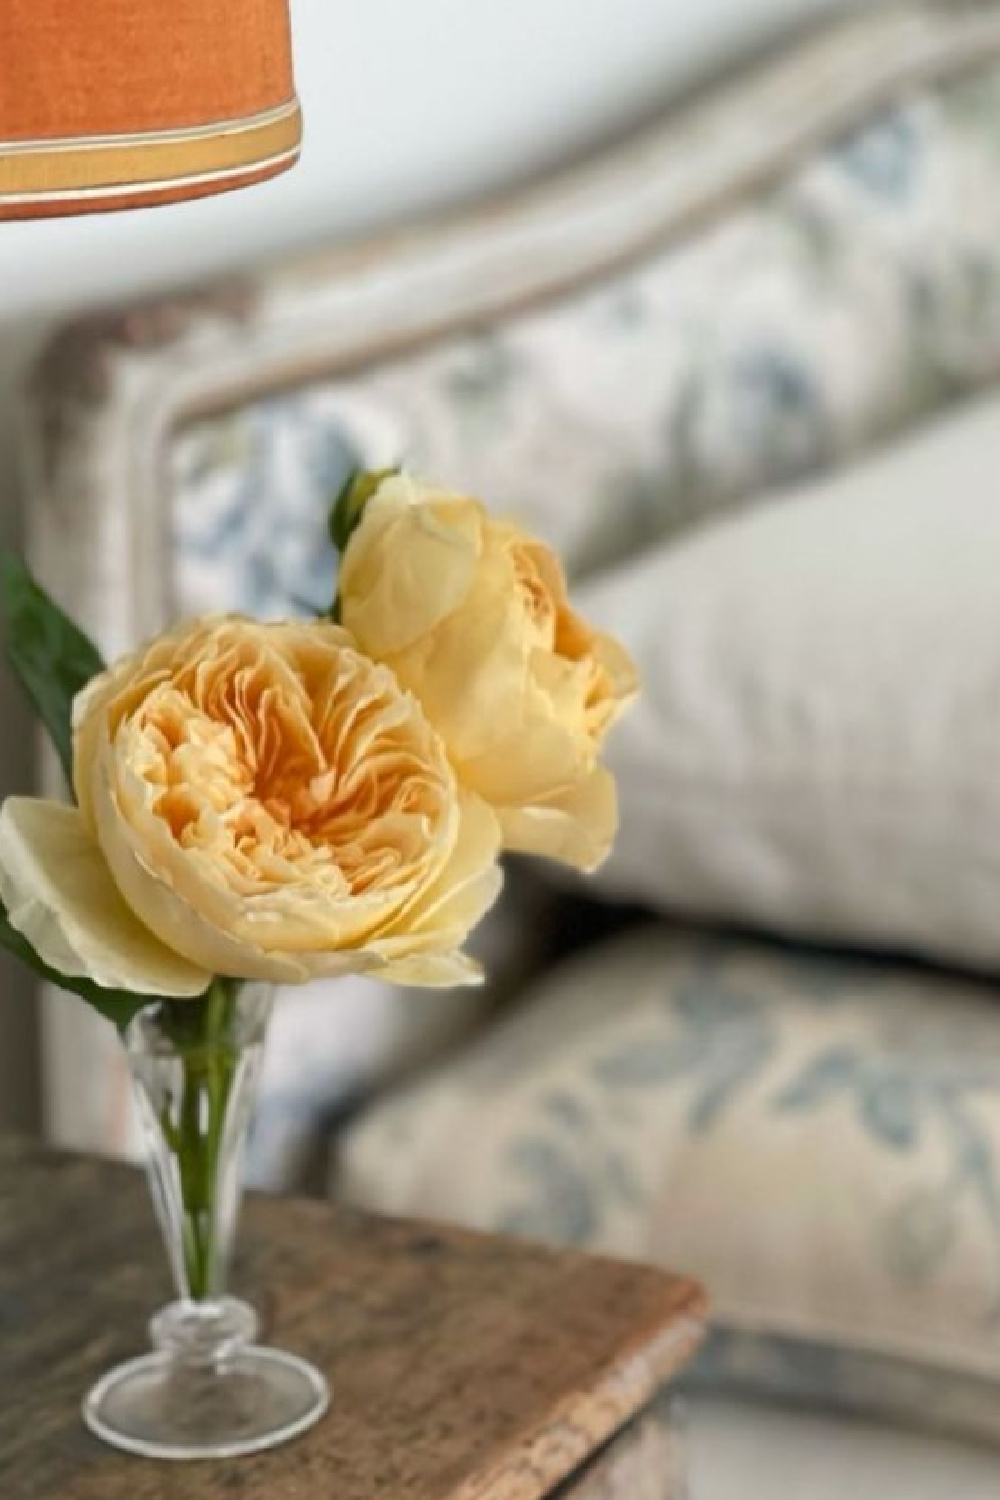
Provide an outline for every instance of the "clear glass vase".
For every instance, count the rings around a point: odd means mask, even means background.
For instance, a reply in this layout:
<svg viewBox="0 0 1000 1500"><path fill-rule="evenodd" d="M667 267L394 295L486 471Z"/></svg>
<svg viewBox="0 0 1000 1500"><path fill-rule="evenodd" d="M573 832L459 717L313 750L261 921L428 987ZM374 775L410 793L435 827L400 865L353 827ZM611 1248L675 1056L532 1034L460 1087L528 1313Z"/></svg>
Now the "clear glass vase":
<svg viewBox="0 0 1000 1500"><path fill-rule="evenodd" d="M149 1325L154 1351L109 1371L86 1397L83 1416L94 1433L114 1446L146 1456L173 1459L233 1457L270 1448L303 1432L322 1416L330 1401L323 1375L296 1356L256 1345L257 1318L251 1306L225 1293L240 1203L243 1152L274 994L269 986L217 981L201 1000L159 1002L140 1011L124 1037L147 1141L147 1173L178 1296Z"/></svg>

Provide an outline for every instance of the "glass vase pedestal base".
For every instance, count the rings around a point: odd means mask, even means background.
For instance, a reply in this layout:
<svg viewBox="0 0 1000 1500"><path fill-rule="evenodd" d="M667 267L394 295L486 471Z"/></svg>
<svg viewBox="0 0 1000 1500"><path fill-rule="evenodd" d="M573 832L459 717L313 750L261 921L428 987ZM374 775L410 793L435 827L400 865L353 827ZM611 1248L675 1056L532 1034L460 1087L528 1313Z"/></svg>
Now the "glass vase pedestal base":
<svg viewBox="0 0 1000 1500"><path fill-rule="evenodd" d="M147 1457L172 1460L224 1459L273 1448L305 1432L325 1414L331 1400L324 1377L307 1362L291 1354L256 1345L257 1317L247 1304L231 1297L208 1302L180 1301L167 1306L149 1325L155 1351L112 1368L89 1393L82 1408L86 1424L97 1437L121 1450Z"/></svg>

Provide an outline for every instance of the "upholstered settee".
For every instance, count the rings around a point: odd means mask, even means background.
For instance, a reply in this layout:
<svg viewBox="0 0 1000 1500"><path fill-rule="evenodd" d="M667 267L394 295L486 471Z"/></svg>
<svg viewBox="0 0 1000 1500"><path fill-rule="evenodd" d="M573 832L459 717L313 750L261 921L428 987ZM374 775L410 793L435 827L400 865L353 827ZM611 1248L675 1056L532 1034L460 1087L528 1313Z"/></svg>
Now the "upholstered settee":
<svg viewBox="0 0 1000 1500"><path fill-rule="evenodd" d="M26 429L31 557L50 588L115 653L180 611L239 608L275 615L328 599L335 565L324 533L326 508L349 469L400 460L526 518L563 551L588 609L628 639L646 679L643 700L612 743L624 814L616 856L586 890L512 866L505 899L481 937L493 981L484 992L402 996L362 980L287 996L278 1010L251 1164L256 1180L278 1187L308 1179L376 1207L432 1214L696 1267L713 1289L717 1324L695 1378L924 1415L1000 1437L1000 809L996 795L1000 521L990 478L1000 462L1000 411L989 391L1000 371L1000 14L996 6L907 6L856 15L666 118L610 154L495 207L78 326L57 337L35 374ZM51 1133L79 1144L127 1151L135 1137L115 1042L77 1008L47 999L46 1073Z"/></svg>

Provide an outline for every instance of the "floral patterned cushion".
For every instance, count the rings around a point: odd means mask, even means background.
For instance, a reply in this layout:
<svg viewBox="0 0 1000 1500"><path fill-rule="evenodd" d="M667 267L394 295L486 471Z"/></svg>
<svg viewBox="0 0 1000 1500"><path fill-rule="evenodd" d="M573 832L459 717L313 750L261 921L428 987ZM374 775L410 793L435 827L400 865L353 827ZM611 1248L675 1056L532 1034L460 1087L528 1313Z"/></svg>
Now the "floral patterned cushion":
<svg viewBox="0 0 1000 1500"><path fill-rule="evenodd" d="M256 612L281 612L292 602L328 603L334 562L325 539L325 509L351 467L403 460L443 482L477 491L541 529L579 572L594 570L766 487L830 465L995 377L1000 369L1000 68L994 62L975 76L923 89L686 244L653 254L641 265L554 305L446 338L416 353L323 384L249 404L186 427L173 448L181 601L190 609L251 606Z"/></svg>
<svg viewBox="0 0 1000 1500"><path fill-rule="evenodd" d="M576 959L541 984L522 1008L428 1080L370 1111L346 1134L339 1151L339 1191L377 1209L425 1215L687 1267L704 1278L714 1299L717 1326L698 1376L825 1402L919 1413L1000 1437L1000 996L996 986L912 966L659 927L635 931Z"/></svg>

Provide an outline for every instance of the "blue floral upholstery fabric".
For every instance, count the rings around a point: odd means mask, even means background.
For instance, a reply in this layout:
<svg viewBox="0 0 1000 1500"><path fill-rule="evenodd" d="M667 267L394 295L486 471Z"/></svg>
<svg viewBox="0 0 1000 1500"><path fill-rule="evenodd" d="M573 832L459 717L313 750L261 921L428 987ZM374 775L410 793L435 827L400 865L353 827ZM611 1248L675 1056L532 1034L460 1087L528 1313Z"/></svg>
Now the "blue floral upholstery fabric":
<svg viewBox="0 0 1000 1500"><path fill-rule="evenodd" d="M336 380L251 403L184 429L173 450L179 600L185 608L249 607L267 613L329 601L333 563L324 528L325 509L352 466L398 462L484 495L498 508L527 519L557 545L576 572L594 571L760 492L836 463L993 379L1000 368L1000 69L994 64L978 75L916 93L712 227L630 270L552 305L445 338L418 352Z"/></svg>
<svg viewBox="0 0 1000 1500"><path fill-rule="evenodd" d="M348 1131L339 1148L339 1190L368 1207L432 1217L689 1268L706 1280L717 1323L695 1378L768 1390L803 1400L913 1414L1000 1438L1000 1248L1000 987L915 966L658 926L638 930L578 957L540 982L521 1007L437 1073L370 1111Z"/></svg>

